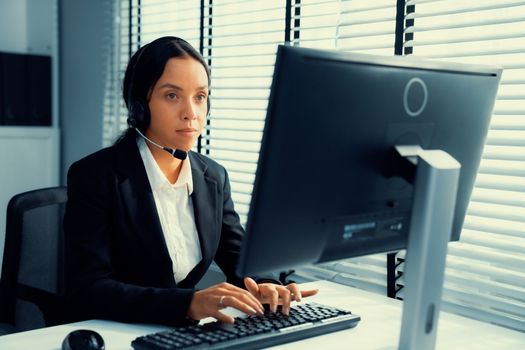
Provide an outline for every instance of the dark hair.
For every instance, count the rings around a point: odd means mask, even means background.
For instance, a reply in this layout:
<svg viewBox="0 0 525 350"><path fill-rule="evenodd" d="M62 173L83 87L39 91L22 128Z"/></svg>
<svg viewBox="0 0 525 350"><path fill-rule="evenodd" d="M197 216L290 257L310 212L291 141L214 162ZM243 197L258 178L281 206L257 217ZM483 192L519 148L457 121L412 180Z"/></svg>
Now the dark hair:
<svg viewBox="0 0 525 350"><path fill-rule="evenodd" d="M208 86L211 82L209 69L202 55L196 50L186 41L180 38L171 36L165 36L157 39L143 46L133 54L128 63L125 73L123 83L123 98L130 117L128 120L128 129L117 139L116 144L134 131L130 126L130 119L138 117L134 113L134 104L138 103L147 115L146 120L140 121L137 127L144 132L149 125L149 116L148 101L150 92L161 76L168 60L172 58L189 56L201 63L205 69L208 79Z"/></svg>

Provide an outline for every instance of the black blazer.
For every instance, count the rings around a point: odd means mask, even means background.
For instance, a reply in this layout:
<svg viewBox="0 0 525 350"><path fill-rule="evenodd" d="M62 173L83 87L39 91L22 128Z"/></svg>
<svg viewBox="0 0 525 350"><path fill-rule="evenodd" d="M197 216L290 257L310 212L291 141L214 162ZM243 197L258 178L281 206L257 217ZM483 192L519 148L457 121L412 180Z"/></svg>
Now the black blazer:
<svg viewBox="0 0 525 350"><path fill-rule="evenodd" d="M174 279L171 260L166 246L148 178L134 136L128 136L116 145L97 152L82 159L71 166L68 173L68 198L64 222L65 242L66 290L69 313L69 320L100 318L128 322L145 322L171 324L178 324L184 321L197 283L214 260L227 276L228 282L241 286L243 281L234 274L239 255L241 240L244 233L230 195L230 186L226 170L213 160L194 152L189 152L194 188L192 196L195 219L202 251L202 259L183 281L177 284Z"/></svg>

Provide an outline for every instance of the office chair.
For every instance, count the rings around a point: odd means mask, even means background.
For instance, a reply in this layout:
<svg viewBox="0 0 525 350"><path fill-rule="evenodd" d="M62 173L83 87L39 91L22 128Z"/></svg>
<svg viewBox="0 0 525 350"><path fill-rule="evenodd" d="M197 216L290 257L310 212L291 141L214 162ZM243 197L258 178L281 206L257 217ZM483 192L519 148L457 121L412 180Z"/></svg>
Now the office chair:
<svg viewBox="0 0 525 350"><path fill-rule="evenodd" d="M62 223L67 194L66 187L53 187L26 192L14 196L9 202L7 210L5 243L1 278L0 283L0 333L10 333L60 324L63 318L62 296L64 291L63 244L63 234Z"/></svg>

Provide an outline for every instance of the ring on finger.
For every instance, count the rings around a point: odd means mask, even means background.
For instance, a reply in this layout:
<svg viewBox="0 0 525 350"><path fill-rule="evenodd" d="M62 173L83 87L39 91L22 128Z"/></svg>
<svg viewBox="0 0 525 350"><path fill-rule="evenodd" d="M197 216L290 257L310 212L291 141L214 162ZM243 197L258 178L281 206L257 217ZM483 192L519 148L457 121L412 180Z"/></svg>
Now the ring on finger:
<svg viewBox="0 0 525 350"><path fill-rule="evenodd" d="M223 302L225 297L224 295L220 297L219 302L220 307L224 308L225 306Z"/></svg>

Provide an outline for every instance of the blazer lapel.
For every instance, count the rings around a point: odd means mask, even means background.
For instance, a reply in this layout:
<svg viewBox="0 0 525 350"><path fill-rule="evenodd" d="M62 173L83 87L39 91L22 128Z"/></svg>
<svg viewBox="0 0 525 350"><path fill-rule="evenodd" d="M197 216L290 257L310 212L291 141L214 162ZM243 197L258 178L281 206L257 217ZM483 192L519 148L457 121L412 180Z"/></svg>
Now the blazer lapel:
<svg viewBox="0 0 525 350"><path fill-rule="evenodd" d="M184 280L179 283L181 287L193 285L198 282L209 266L214 257L219 241L220 234L218 206L218 195L217 182L213 179L206 176L206 164L197 157L193 156L191 151L190 156L192 171L193 187L192 200L194 211L195 222L199 237L202 255L202 260L188 275Z"/></svg>
<svg viewBox="0 0 525 350"><path fill-rule="evenodd" d="M119 186L122 203L128 212L129 220L134 232L139 236L146 252L150 257L164 277L167 286L175 286L171 259L165 242L154 199L150 184L134 137L128 137L116 146L117 152L117 167L120 173Z"/></svg>

